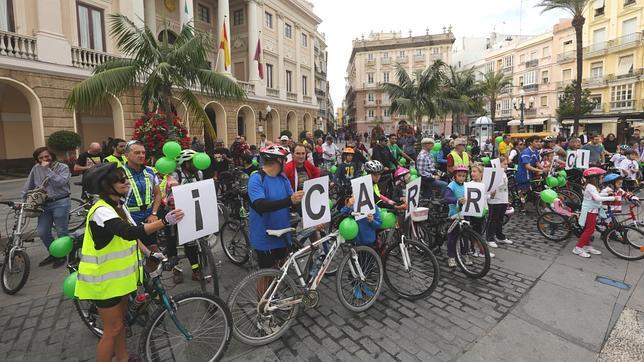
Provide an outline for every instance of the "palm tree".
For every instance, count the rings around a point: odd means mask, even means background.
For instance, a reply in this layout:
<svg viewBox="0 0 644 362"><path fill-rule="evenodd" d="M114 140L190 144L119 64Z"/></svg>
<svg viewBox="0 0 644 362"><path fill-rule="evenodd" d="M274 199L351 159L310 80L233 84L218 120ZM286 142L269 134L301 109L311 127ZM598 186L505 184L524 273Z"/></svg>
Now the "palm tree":
<svg viewBox="0 0 644 362"><path fill-rule="evenodd" d="M535 6L543 8L542 13L551 10L560 9L568 12L573 16L572 25L575 30L576 40L576 82L574 98L574 118L573 133L578 135L579 124L579 120L581 113L582 82L583 62L583 42L582 38L583 26L586 20L583 15L583 11L589 4L592 0L543 0Z"/></svg>
<svg viewBox="0 0 644 362"><path fill-rule="evenodd" d="M503 92L504 88L512 85L511 78L507 77L501 72L494 73L494 72L483 73L483 79L479 81L479 86L480 91L485 97L489 103L490 117L494 123L496 115L496 103L497 99Z"/></svg>
<svg viewBox="0 0 644 362"><path fill-rule="evenodd" d="M71 109L88 110L102 104L110 96L119 96L137 86L141 86L141 100L144 113L151 110L164 111L167 123L172 124L173 98L175 94L185 105L188 111L204 124L205 130L210 137L216 138L215 131L194 91L199 91L213 97L229 99L243 99L246 95L233 79L208 69L207 56L213 48L207 35L194 29L190 24L184 26L173 44L168 41L168 31L163 31L162 40L158 41L148 27L138 27L129 19L122 15L115 14L110 16L111 35L116 39L117 46L126 57L116 58L95 67L92 76L75 86L67 100L66 106Z"/></svg>
<svg viewBox="0 0 644 362"><path fill-rule="evenodd" d="M454 108L450 110L452 114L452 118L458 121L459 127L464 117L465 113L471 114L480 112L482 109L482 104L481 93L479 89L479 85L476 81L475 73L473 68L460 71L455 67L450 65L448 68L448 72L445 83L445 91L447 96L452 99L458 99L462 101L457 103Z"/></svg>

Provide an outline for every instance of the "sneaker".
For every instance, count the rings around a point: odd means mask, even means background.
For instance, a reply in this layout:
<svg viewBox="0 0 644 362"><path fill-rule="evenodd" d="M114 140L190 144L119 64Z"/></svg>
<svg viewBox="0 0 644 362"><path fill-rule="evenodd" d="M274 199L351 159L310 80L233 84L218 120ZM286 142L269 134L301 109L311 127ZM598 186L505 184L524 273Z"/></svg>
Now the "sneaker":
<svg viewBox="0 0 644 362"><path fill-rule="evenodd" d="M469 256L470 255L463 255L462 258L463 263L468 266L474 265L473 264L473 263Z"/></svg>
<svg viewBox="0 0 644 362"><path fill-rule="evenodd" d="M491 252L489 252L490 258L494 258L495 256L495 254Z"/></svg>
<svg viewBox="0 0 644 362"><path fill-rule="evenodd" d="M513 240L512 242L511 240L506 238L502 240L497 238L496 241L498 243L505 244L509 244L507 245L513 244Z"/></svg>
<svg viewBox="0 0 644 362"><path fill-rule="evenodd" d="M367 285L363 285L362 288L363 293L369 298L373 297L375 294L375 292Z"/></svg>
<svg viewBox="0 0 644 362"><path fill-rule="evenodd" d="M359 285L357 283L353 288L353 294L356 299L363 299L363 296L362 291Z"/></svg>
<svg viewBox="0 0 644 362"><path fill-rule="evenodd" d="M493 248L497 248L498 246L496 242L492 241L488 241L487 243L489 247Z"/></svg>
<svg viewBox="0 0 644 362"><path fill-rule="evenodd" d="M183 283L183 274L182 270L175 266L172 270L173 275L172 279L173 279L174 284L179 284Z"/></svg>
<svg viewBox="0 0 644 362"><path fill-rule="evenodd" d="M478 258L485 258L485 254L480 252L481 251L475 251L472 256ZM495 256L495 254L491 252L489 252L490 258L494 258Z"/></svg>
<svg viewBox="0 0 644 362"><path fill-rule="evenodd" d="M455 258L448 258L447 264L448 262L448 267L453 268L455 268L457 265Z"/></svg>
<svg viewBox="0 0 644 362"><path fill-rule="evenodd" d="M40 268L41 267L52 263L58 259L51 255L50 255L48 256L38 264Z"/></svg>
<svg viewBox="0 0 644 362"><path fill-rule="evenodd" d="M583 249L578 247L576 247L571 251L575 254L580 256L581 257L585 258L589 258L592 256Z"/></svg>
<svg viewBox="0 0 644 362"><path fill-rule="evenodd" d="M602 254L602 252L596 249L590 245L587 245L583 247L583 250L590 254L594 255L598 255Z"/></svg>

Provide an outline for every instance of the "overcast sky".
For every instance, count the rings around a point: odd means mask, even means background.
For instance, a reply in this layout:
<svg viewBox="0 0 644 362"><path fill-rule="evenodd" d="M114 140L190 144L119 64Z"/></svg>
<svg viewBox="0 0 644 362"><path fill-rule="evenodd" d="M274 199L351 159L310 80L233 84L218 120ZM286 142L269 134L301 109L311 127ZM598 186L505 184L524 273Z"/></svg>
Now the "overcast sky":
<svg viewBox="0 0 644 362"><path fill-rule="evenodd" d="M429 28L431 33L442 33L442 27L452 25L455 37L488 35L494 28L498 33L520 34L538 34L551 30L553 25L561 18L569 17L566 13L554 11L541 15L541 9L533 7L539 0L380 0L311 0L314 4L314 11L322 20L319 30L325 33L329 56L328 75L334 107L340 107L345 91L345 73L352 46L352 40L363 35L367 36L372 31L402 31L405 36L411 29L414 35L425 35L425 29Z"/></svg>

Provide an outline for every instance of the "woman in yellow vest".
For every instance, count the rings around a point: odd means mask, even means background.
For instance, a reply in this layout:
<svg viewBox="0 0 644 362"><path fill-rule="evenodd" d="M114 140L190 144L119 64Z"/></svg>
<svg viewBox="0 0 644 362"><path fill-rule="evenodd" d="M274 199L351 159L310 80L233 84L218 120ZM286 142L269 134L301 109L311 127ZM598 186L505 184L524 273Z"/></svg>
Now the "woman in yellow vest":
<svg viewBox="0 0 644 362"><path fill-rule="evenodd" d="M154 222L136 226L127 209L122 206L122 198L127 195L130 185L124 171L114 163L106 163L88 170L83 180L85 189L93 194L97 194L101 197L91 208L88 214L83 242L75 292L75 296L83 300L91 300L95 303L104 326L104 333L98 344L96 353L98 361L111 361L114 355L120 361L127 361L129 357L127 352L124 319L128 303L128 295L136 290L142 281L142 264L140 251L149 256L150 252L138 239L162 229L167 225L173 225L183 218L183 212L177 209L167 214L165 218ZM155 254L154 257L163 257Z"/></svg>

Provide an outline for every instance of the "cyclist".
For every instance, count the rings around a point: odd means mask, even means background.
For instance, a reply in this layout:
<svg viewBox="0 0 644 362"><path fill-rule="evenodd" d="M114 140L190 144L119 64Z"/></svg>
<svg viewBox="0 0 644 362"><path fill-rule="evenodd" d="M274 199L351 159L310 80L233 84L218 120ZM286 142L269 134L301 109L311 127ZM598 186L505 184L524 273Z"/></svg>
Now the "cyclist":
<svg viewBox="0 0 644 362"><path fill-rule="evenodd" d="M615 201L615 196L604 196L600 194L598 188L602 184L603 176L607 171L597 167L591 167L583 172L586 183L584 190L581 211L578 223L584 228L572 253L584 258L590 258L591 254L598 255L602 252L591 246L592 236L595 230L596 223L598 216L606 217L604 210L602 206L602 202L610 202Z"/></svg>
<svg viewBox="0 0 644 362"><path fill-rule="evenodd" d="M539 155L539 151L541 148L541 138L537 136L530 136L525 142L528 146L523 150L519 156L518 166L515 175L516 183L520 193L524 193L530 189L530 180L545 172L538 164L540 159Z"/></svg>
<svg viewBox="0 0 644 362"><path fill-rule="evenodd" d="M114 354L120 362L128 360L124 320L128 302L128 295L136 290L142 281L142 275L139 250L149 256L151 252L142 243L137 241L160 230L167 225L174 225L183 218L183 212L178 210L168 213L164 219L144 224L137 225L121 202L129 191L129 183L123 168L119 168L115 163L106 163L88 170L83 181L88 192L99 195L99 200L89 209L82 247L82 256L78 269L78 279L75 289L75 296L80 299L93 301L103 322L103 334L97 346L96 357L98 361L111 361ZM157 258L163 255L155 254Z"/></svg>
<svg viewBox="0 0 644 362"><path fill-rule="evenodd" d="M433 149L435 142L433 138L423 138L421 141L421 146L422 148L417 158L416 167L421 177L421 187L423 198L432 198L431 188L438 188L441 196L444 192L444 190L447 186L447 183L441 180L439 176L436 175L435 161L431 151Z"/></svg>
<svg viewBox="0 0 644 362"><path fill-rule="evenodd" d="M443 198L449 205L449 210L448 217L452 217L458 213L459 205L463 205L465 201L464 194L465 194L464 183L467 179L469 168L464 165L457 165L452 169L453 180L447 187L443 196ZM447 245L448 255L448 267L453 268L457 267L456 260L456 250L457 232L458 228L454 228L448 235ZM467 255L463 255L463 262L467 265L472 265L472 262Z"/></svg>
<svg viewBox="0 0 644 362"><path fill-rule="evenodd" d="M364 168L365 172L371 175L372 179L374 194L374 198L376 205L383 209L388 209L403 210L406 208L406 204L403 202L390 199L381 193L378 184L384 170L383 164L376 160L372 160L365 163Z"/></svg>
<svg viewBox="0 0 644 362"><path fill-rule="evenodd" d="M113 139L111 144L112 150L112 154L104 158L102 162L113 162L117 164L117 166L121 167L125 165L128 159L124 156L126 145L126 141L119 138Z"/></svg>
<svg viewBox="0 0 644 362"><path fill-rule="evenodd" d="M288 179L293 190L302 190L304 181L320 177L320 171L314 164L307 159L307 149L303 144L297 143L293 149L293 159L284 165L284 173Z"/></svg>
<svg viewBox="0 0 644 362"><path fill-rule="evenodd" d="M352 179L360 175L360 168L358 162L354 160L355 154L355 150L350 147L345 147L342 152L343 163L339 165L336 174L339 183L343 184L347 183Z"/></svg>

